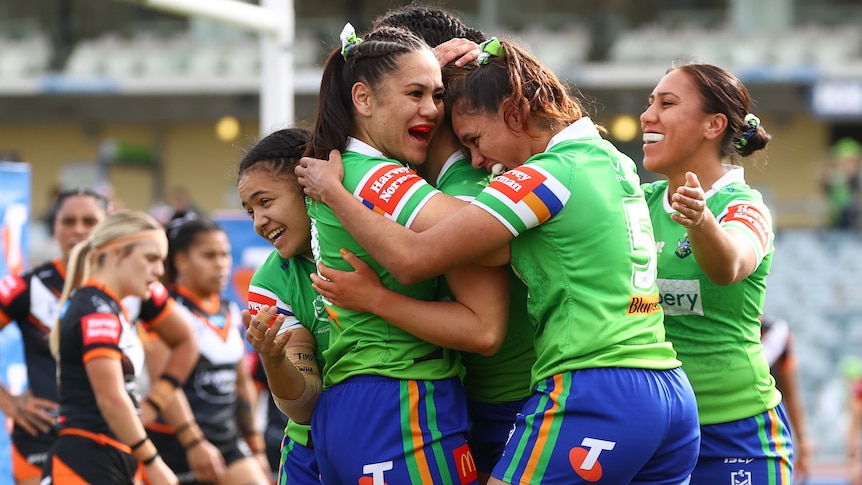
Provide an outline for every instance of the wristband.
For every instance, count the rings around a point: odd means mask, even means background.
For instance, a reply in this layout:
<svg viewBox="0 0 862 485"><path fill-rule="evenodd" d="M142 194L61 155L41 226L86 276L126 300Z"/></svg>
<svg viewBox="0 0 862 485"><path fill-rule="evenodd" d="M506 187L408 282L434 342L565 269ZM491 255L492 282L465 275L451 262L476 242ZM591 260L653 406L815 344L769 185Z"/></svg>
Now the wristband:
<svg viewBox="0 0 862 485"><path fill-rule="evenodd" d="M144 437L144 438L132 445L130 445L130 449L133 451L145 444L149 439L149 437Z"/></svg>
<svg viewBox="0 0 862 485"><path fill-rule="evenodd" d="M182 424L174 428L174 434L177 435L190 428L194 423L194 421L189 421L187 422Z"/></svg>
<svg viewBox="0 0 862 485"><path fill-rule="evenodd" d="M184 445L184 449L187 451L191 450L191 449L200 444L204 441L204 437L200 436L192 441L186 445Z"/></svg>
<svg viewBox="0 0 862 485"><path fill-rule="evenodd" d="M151 464L160 456L158 452L155 452L151 457L146 459L147 460L142 461L143 466L148 466Z"/></svg>
<svg viewBox="0 0 862 485"><path fill-rule="evenodd" d="M182 383L175 377L169 374L165 373L163 373L158 379L163 380L171 384L175 389L181 387Z"/></svg>
<svg viewBox="0 0 862 485"><path fill-rule="evenodd" d="M147 396L144 400L145 403L147 403L155 409L158 414L159 414L163 413L161 408L151 397Z"/></svg>

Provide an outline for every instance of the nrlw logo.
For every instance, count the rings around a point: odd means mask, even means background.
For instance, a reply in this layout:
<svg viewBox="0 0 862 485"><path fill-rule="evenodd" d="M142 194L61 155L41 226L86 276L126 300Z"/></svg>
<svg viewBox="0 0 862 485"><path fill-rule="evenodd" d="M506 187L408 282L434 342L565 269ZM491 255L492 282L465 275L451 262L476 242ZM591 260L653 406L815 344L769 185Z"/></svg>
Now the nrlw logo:
<svg viewBox="0 0 862 485"><path fill-rule="evenodd" d="M616 442L597 439L587 437L582 440L581 447L572 448L569 453L570 463L576 473L583 479L589 482L595 482L601 479L603 475L603 469L599 459L600 456L603 451L609 451L614 449Z"/></svg>

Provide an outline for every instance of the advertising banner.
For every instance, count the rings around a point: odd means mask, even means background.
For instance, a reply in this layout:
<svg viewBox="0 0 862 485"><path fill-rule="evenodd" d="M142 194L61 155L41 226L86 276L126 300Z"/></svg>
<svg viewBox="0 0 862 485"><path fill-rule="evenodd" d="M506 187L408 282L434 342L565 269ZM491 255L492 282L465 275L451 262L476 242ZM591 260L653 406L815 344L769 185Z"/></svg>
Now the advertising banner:
<svg viewBox="0 0 862 485"><path fill-rule="evenodd" d="M0 278L8 274L17 274L22 272L27 264L28 231L31 210L30 201L31 173L29 164L0 161ZM21 393L26 385L26 370L21 343L21 336L17 325L7 325L0 333L0 381L14 394ZM12 485L11 460L9 441L9 435L6 431L11 429L6 417L0 411L0 423L5 423L4 432L0 432L0 485ZM0 298L4 289L0 284Z"/></svg>

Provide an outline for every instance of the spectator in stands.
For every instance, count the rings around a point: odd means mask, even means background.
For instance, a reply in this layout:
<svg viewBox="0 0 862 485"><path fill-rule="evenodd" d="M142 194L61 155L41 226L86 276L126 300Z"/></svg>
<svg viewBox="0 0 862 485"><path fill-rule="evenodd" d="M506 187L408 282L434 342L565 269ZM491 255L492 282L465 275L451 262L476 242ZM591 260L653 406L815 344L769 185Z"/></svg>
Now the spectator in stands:
<svg viewBox="0 0 862 485"><path fill-rule="evenodd" d="M785 319L764 315L760 317L761 323L761 339L764 349L764 354L770 366L770 371L776 382L776 386L782 394L782 399L789 417L792 431L794 455L794 481L798 483L804 483L810 472L811 445L809 438L804 402L797 373L797 357L793 344L793 336Z"/></svg>
<svg viewBox="0 0 862 485"><path fill-rule="evenodd" d="M766 147L771 137L749 111L750 97L744 85L728 71L709 64L691 63L671 67L649 96L648 105L642 115L644 167L667 178L644 186L658 249L657 269L666 331L690 379L697 398L702 437L699 459L691 478L691 484L723 483L731 475L733 483L772 483L788 485L792 482L792 446L789 423L763 353L759 333L766 288L765 280L772 264L774 235L772 217L759 192L745 183L743 168L734 162ZM728 457L747 458L728 462Z"/></svg>
<svg viewBox="0 0 862 485"><path fill-rule="evenodd" d="M862 203L860 194L862 182L862 147L859 142L851 138L842 138L835 143L832 148L832 159L826 169L822 182L822 186L827 200L829 223L830 227L842 229L858 228L859 222L860 210L862 210Z"/></svg>

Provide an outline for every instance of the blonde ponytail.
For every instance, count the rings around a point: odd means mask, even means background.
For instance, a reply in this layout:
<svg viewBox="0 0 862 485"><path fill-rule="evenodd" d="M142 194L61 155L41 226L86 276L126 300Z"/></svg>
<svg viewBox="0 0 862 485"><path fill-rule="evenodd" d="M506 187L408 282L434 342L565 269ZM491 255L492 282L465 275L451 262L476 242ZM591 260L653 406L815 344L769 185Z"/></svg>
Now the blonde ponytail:
<svg viewBox="0 0 862 485"><path fill-rule="evenodd" d="M162 226L154 219L144 212L128 210L119 210L109 215L95 227L89 238L76 244L70 253L66 277L59 305L58 318L50 332L49 345L51 352L55 359L59 359L60 341L60 323L62 319L62 314L72 292L82 286L88 279L93 265L102 265L105 253L96 252L112 241L145 231L156 230L162 230ZM135 242L130 241L126 246L124 253L128 253Z"/></svg>

